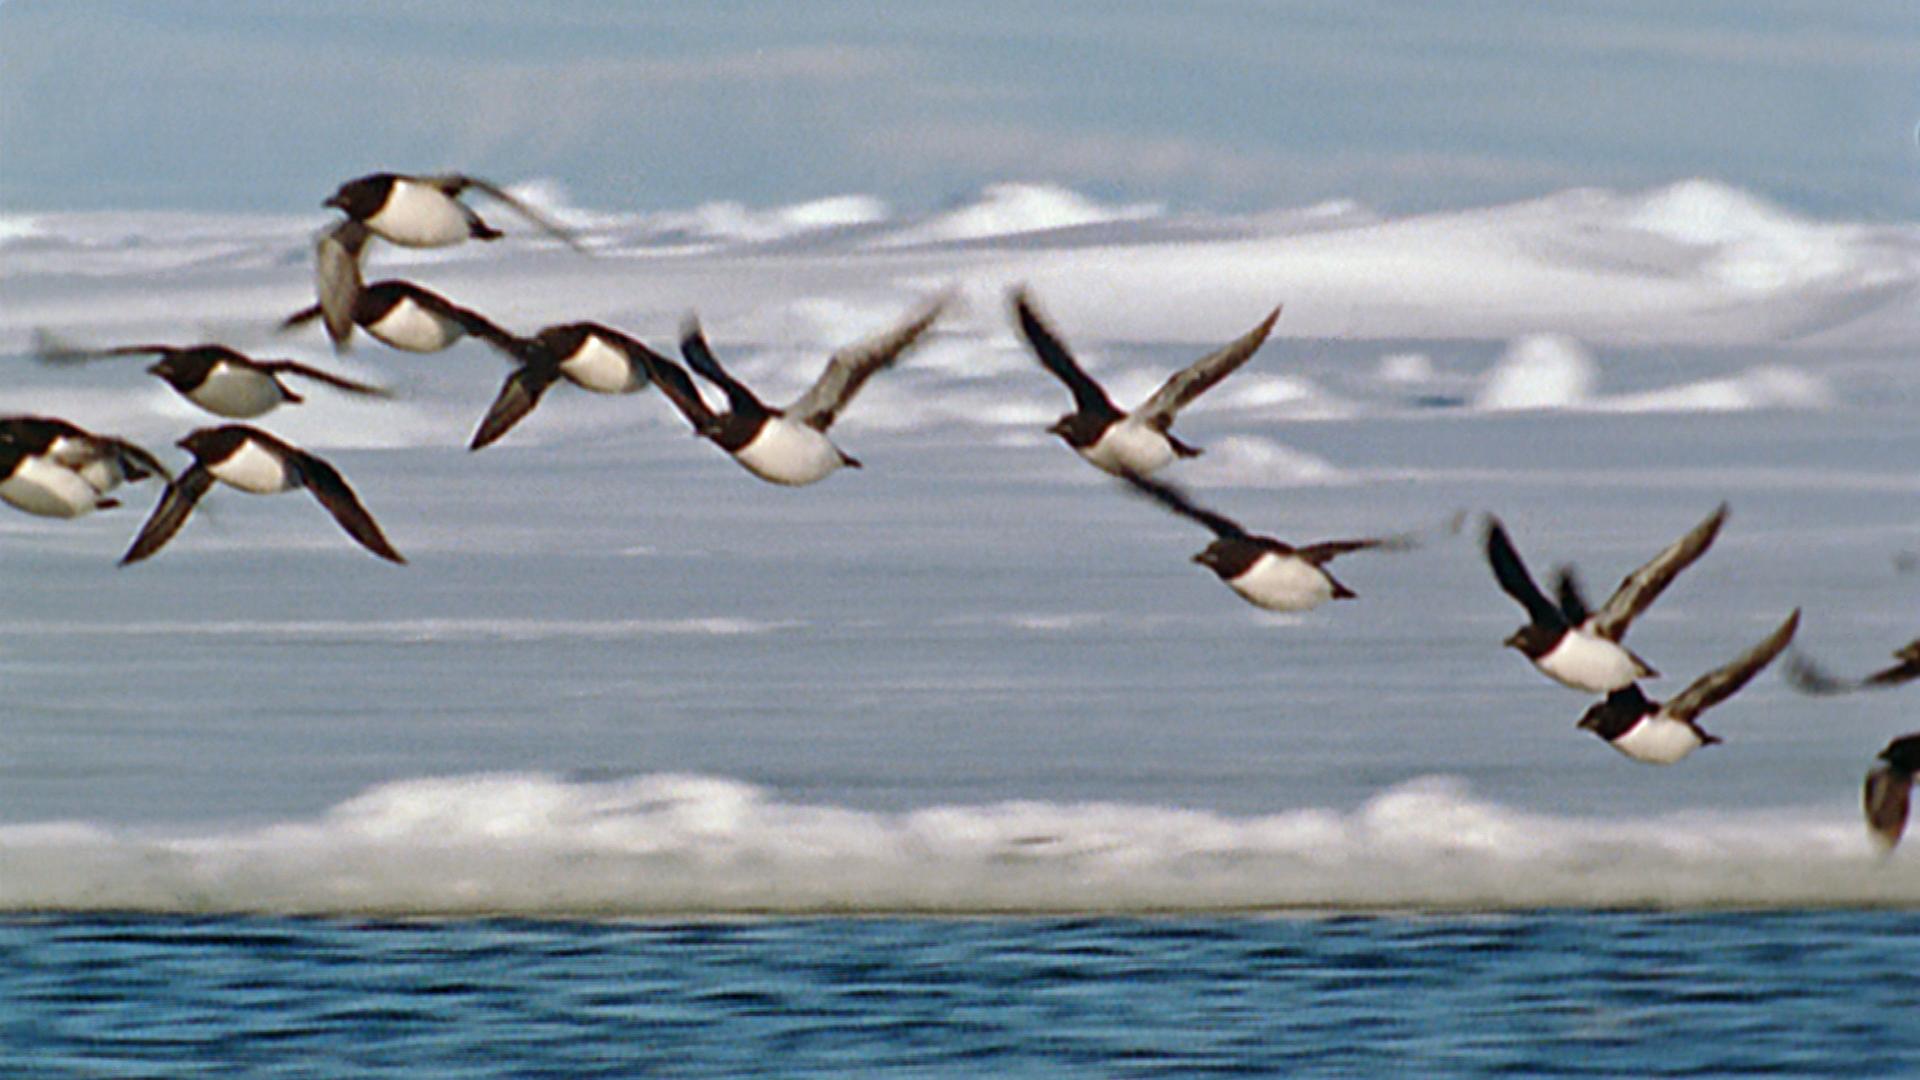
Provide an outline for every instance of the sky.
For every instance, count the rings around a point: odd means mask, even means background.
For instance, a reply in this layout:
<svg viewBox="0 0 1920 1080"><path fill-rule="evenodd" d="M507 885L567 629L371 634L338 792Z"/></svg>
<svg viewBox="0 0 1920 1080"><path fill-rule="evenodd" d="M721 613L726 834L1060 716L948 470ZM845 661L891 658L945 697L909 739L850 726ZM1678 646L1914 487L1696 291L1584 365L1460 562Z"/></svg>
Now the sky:
<svg viewBox="0 0 1920 1080"><path fill-rule="evenodd" d="M1245 211L1351 198L1392 213L1501 202L1581 186L1639 188L1705 175L1810 214L1876 222L1920 218L1920 7L1907 0L1727 0L1536 3L1065 2L1061 3L713 2L659 4L0 0L0 211L147 209L297 212L315 208L340 180L367 172L460 170L506 183L551 177L575 203L614 211L729 200L765 207L848 193L874 194L904 212L941 208L1002 180L1058 183L1103 198L1156 201L1174 210Z"/></svg>

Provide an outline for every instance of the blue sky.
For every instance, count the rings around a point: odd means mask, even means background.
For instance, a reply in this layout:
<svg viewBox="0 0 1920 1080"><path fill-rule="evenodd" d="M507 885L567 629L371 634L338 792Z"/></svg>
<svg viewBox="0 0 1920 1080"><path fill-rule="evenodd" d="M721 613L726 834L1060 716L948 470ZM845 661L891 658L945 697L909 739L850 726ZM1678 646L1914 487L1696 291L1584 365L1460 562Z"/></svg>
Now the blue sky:
<svg viewBox="0 0 1920 1080"><path fill-rule="evenodd" d="M844 193L872 193L907 211L944 206L999 180L1051 181L1107 198L1161 201L1176 209L1249 210L1351 197L1393 212L1497 202L1578 186L1640 187L1698 175L1729 181L1808 213L1867 221L1920 218L1920 7L1911 0L1547 3L1015 3L753 2L597 4L6 0L0 8L0 211L126 208L287 211L312 210L340 179L375 170L463 170L505 182L550 176L583 205L627 211L726 199L767 206Z"/></svg>

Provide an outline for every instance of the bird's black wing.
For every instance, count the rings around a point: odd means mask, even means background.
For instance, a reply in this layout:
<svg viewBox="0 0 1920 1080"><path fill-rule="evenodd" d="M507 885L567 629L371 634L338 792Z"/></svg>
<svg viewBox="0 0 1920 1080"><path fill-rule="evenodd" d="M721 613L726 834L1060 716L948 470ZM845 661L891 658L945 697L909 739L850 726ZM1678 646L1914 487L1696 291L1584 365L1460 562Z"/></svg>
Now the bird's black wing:
<svg viewBox="0 0 1920 1080"><path fill-rule="evenodd" d="M457 194L460 190L471 187L508 206L517 214L543 231L583 254L589 253L583 245L575 231L553 220L496 184L480 178L461 174L433 178L437 185L450 194Z"/></svg>
<svg viewBox="0 0 1920 1080"><path fill-rule="evenodd" d="M316 309L337 352L345 352L349 346L355 324L354 311L364 284L361 272L361 257L372 233L362 222L349 218L322 232L315 245L315 280L318 299ZM292 318L282 326L296 325Z"/></svg>
<svg viewBox="0 0 1920 1080"><path fill-rule="evenodd" d="M1239 338L1171 376L1136 412L1143 421L1163 431L1170 425L1176 413L1253 357L1269 335L1282 310L1277 305L1263 321Z"/></svg>
<svg viewBox="0 0 1920 1080"><path fill-rule="evenodd" d="M946 304L944 297L917 312L902 323L880 334L837 351L831 358L819 379L786 410L787 416L824 432L870 376L896 362L936 321Z"/></svg>
<svg viewBox="0 0 1920 1080"><path fill-rule="evenodd" d="M1674 579L1677 575L1705 552L1712 543L1729 512L1728 504L1722 503L1695 527L1625 578L1595 616L1593 633L1616 643L1623 638L1632 620L1647 608Z"/></svg>
<svg viewBox="0 0 1920 1080"><path fill-rule="evenodd" d="M728 399L730 412L746 418L771 415L772 411L759 400L746 386L735 379L722 368L710 349L698 321L690 317L683 326L680 344L681 353L691 368L720 388Z"/></svg>
<svg viewBox="0 0 1920 1080"><path fill-rule="evenodd" d="M1077 412L1097 417L1115 417L1124 415L1110 400L1103 389L1087 375L1061 341L1038 315L1025 289L1015 290L1012 298L1020 329L1040 362L1067 386L1075 401Z"/></svg>
<svg viewBox="0 0 1920 1080"><path fill-rule="evenodd" d="M1136 491L1152 499L1171 511L1201 524L1221 539L1253 539L1241 526L1227 517L1201 507L1183 490L1168 482L1152 479L1131 471L1122 472L1123 479Z"/></svg>
<svg viewBox="0 0 1920 1080"><path fill-rule="evenodd" d="M1570 565L1562 565L1555 572L1557 602L1562 613L1569 625L1578 626L1584 623L1591 613L1575 571Z"/></svg>
<svg viewBox="0 0 1920 1080"><path fill-rule="evenodd" d="M294 451L292 460L302 483L350 536L375 555L398 564L403 564L407 561L390 544L375 521L340 474L329 463L305 451Z"/></svg>
<svg viewBox="0 0 1920 1080"><path fill-rule="evenodd" d="M509 374L497 396L473 436L468 449L476 451L498 440L535 408L544 394L561 377L557 362L523 364Z"/></svg>
<svg viewBox="0 0 1920 1080"><path fill-rule="evenodd" d="M170 483L144 526L120 561L120 565L125 566L145 560L161 549L181 528L197 504L213 484L213 475L198 461Z"/></svg>
<svg viewBox="0 0 1920 1080"><path fill-rule="evenodd" d="M276 374L290 374L320 382L345 392L366 396L388 398L393 396L392 391L386 388L353 380L291 360L261 361L259 365L263 370Z"/></svg>
<svg viewBox="0 0 1920 1080"><path fill-rule="evenodd" d="M1565 617L1561 610L1541 592L1531 577L1497 517L1489 515L1486 537L1486 554L1496 580L1504 591L1526 609L1533 624L1549 627L1566 626Z"/></svg>
<svg viewBox="0 0 1920 1080"><path fill-rule="evenodd" d="M1728 664L1702 676L1666 704L1664 710L1676 720L1689 721L1735 693L1768 665L1791 641L1800 617L1800 609L1796 610L1764 640Z"/></svg>

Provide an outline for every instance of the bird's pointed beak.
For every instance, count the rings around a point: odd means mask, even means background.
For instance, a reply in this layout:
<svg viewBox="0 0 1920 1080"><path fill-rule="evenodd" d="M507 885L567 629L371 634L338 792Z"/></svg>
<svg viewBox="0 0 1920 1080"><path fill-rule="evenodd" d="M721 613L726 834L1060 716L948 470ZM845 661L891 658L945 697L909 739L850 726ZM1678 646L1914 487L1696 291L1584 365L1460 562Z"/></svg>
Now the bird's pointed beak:
<svg viewBox="0 0 1920 1080"><path fill-rule="evenodd" d="M1516 631L1503 640L1503 646L1517 649L1521 647L1521 631Z"/></svg>

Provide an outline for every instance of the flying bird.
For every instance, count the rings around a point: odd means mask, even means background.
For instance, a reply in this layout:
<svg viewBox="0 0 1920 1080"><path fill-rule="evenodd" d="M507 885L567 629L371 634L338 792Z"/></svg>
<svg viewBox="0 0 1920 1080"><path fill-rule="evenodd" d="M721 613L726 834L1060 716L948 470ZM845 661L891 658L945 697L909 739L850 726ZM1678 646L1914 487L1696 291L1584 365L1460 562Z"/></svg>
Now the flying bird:
<svg viewBox="0 0 1920 1080"><path fill-rule="evenodd" d="M322 205L344 212L348 220L395 244L412 247L443 247L474 239L488 241L502 236L459 198L469 190L477 190L504 204L541 230L579 250L583 250L574 232L546 217L499 186L485 180L463 174L409 175L381 172L346 181Z"/></svg>
<svg viewBox="0 0 1920 1080"><path fill-rule="evenodd" d="M1800 613L1797 609L1766 639L1730 663L1697 679L1676 697L1664 704L1647 698L1636 682L1611 692L1605 700L1588 709L1576 726L1593 732L1626 756L1646 764L1674 764L1701 747L1723 741L1699 727L1696 717L1731 696L1768 665L1787 646L1797 628Z"/></svg>
<svg viewBox="0 0 1920 1080"><path fill-rule="evenodd" d="M1357 595L1330 574L1326 565L1337 556L1361 550L1384 548L1404 549L1412 544L1406 537L1327 541L1297 547L1271 537L1251 534L1234 521L1197 505L1183 489L1127 471L1121 475L1132 487L1177 514L1195 521L1212 531L1217 538L1192 559L1211 570L1236 593L1254 605L1273 611L1294 612L1310 610L1331 599L1352 599Z"/></svg>
<svg viewBox="0 0 1920 1080"><path fill-rule="evenodd" d="M1119 477L1129 472L1146 477L1179 457L1190 458L1203 452L1171 435L1170 428L1178 412L1250 359L1267 338L1282 309L1276 307L1248 333L1170 377L1147 401L1131 414L1117 408L1100 385L1085 373L1059 338L1040 317L1025 289L1015 289L1012 299L1019 327L1042 365L1063 382L1074 397L1075 411L1064 415L1049 428L1092 465Z"/></svg>
<svg viewBox="0 0 1920 1080"><path fill-rule="evenodd" d="M1920 731L1894 739L1878 756L1878 763L1867 773L1863 793L1863 808L1870 833L1884 851L1890 852L1899 844L1908 818L1911 788L1916 771L1920 771Z"/></svg>
<svg viewBox="0 0 1920 1080"><path fill-rule="evenodd" d="M119 563L124 566L144 560L157 552L177 533L216 480L252 494L273 494L305 487L353 539L375 555L395 563L405 563L338 471L326 461L253 427L236 424L195 430L177 443L195 457L194 463L170 483L163 497Z"/></svg>
<svg viewBox="0 0 1920 1080"><path fill-rule="evenodd" d="M288 316L280 325L281 330L290 330L320 318L327 324L329 335L334 335L333 314L329 313L329 302L343 302L349 331L336 344L350 338L350 327L357 326L390 347L414 353L435 353L449 348L464 337L473 336L518 359L527 343L478 313L414 283L400 280L385 280L366 286L353 286L346 297L335 296Z"/></svg>
<svg viewBox="0 0 1920 1080"><path fill-rule="evenodd" d="M775 484L798 486L814 483L842 467L859 467L861 463L839 449L825 433L869 377L896 362L936 321L948 301L943 296L892 329L833 353L817 382L786 408L769 407L723 369L713 355L696 320L690 318L683 329L680 352L692 369L720 388L728 398L728 411L715 414L703 401L685 369L650 352L639 355L652 380L690 423L696 434L712 440L752 474Z"/></svg>
<svg viewBox="0 0 1920 1080"><path fill-rule="evenodd" d="M470 449L479 450L502 437L534 409L549 388L561 379L598 394L627 394L644 389L650 384L646 357L659 364L667 361L630 336L595 322L579 322L546 327L527 340L531 347L520 348L517 362L472 438Z"/></svg>
<svg viewBox="0 0 1920 1080"><path fill-rule="evenodd" d="M133 443L114 437L97 435L62 419L24 415L0 417L0 499L19 509L42 517L71 518L119 505L118 500L105 496L123 482L137 482L153 475L170 481L172 474L155 456Z"/></svg>
<svg viewBox="0 0 1920 1080"><path fill-rule="evenodd" d="M1621 643L1633 620L1647 609L1676 576L1708 549L1728 515L1728 507L1723 503L1685 535L1626 577L1599 611L1590 611L1570 570L1561 571L1558 585L1559 603L1549 600L1535 584L1497 516L1488 515L1486 555L1500 587L1527 610L1530 622L1508 637L1503 644L1521 651L1541 673L1571 688L1597 693L1611 693L1641 678L1658 677L1655 670Z"/></svg>
<svg viewBox="0 0 1920 1080"><path fill-rule="evenodd" d="M1906 683L1920 676L1920 639L1916 639L1891 654L1899 663L1858 679L1846 679L1835 676L1796 650L1788 656L1784 673L1789 684L1802 692L1815 695L1834 695L1865 689L1888 688Z"/></svg>
<svg viewBox="0 0 1920 1080"><path fill-rule="evenodd" d="M43 360L56 363L81 362L107 358L154 355L159 358L145 370L163 380L179 394L209 412L226 418L247 419L261 416L284 403L299 404L305 399L285 384L281 376L293 376L314 381L351 394L374 397L391 397L387 389L347 379L291 360L257 360L218 343L187 346L144 344L90 350L65 344L42 332L36 335L36 354Z"/></svg>

